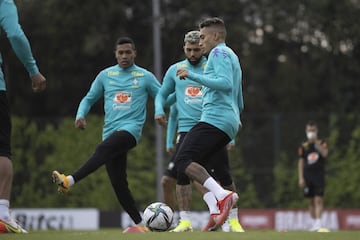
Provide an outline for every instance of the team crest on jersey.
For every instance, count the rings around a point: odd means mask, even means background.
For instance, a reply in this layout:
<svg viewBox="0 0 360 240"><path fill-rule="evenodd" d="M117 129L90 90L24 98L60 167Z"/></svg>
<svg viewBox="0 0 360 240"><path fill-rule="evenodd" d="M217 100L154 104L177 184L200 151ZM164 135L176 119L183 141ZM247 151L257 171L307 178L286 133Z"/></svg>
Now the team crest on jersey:
<svg viewBox="0 0 360 240"><path fill-rule="evenodd" d="M307 159L307 161L309 165L313 164L317 162L319 158L319 154L317 152L313 152L313 153L308 154Z"/></svg>
<svg viewBox="0 0 360 240"><path fill-rule="evenodd" d="M202 86L196 86L190 85L186 87L185 94L187 96L194 97L198 97L203 95L202 92Z"/></svg>
<svg viewBox="0 0 360 240"><path fill-rule="evenodd" d="M116 102L122 104L128 103L131 102L131 93L127 92L117 92L115 95L114 102Z"/></svg>
<svg viewBox="0 0 360 240"><path fill-rule="evenodd" d="M139 88L139 80L136 78L134 78L132 84L132 86L130 87L135 88Z"/></svg>

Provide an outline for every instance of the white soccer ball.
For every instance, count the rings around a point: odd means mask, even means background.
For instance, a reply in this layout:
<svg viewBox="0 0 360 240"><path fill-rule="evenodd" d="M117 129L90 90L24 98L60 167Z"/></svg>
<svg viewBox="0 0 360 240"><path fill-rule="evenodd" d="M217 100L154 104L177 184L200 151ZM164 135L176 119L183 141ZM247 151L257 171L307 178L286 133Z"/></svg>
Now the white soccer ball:
<svg viewBox="0 0 360 240"><path fill-rule="evenodd" d="M144 209L143 219L145 224L151 231L155 231L159 232L168 230L170 227L172 223L174 214L172 210L169 206L164 203L160 202L154 202L156 203L152 203Z"/></svg>

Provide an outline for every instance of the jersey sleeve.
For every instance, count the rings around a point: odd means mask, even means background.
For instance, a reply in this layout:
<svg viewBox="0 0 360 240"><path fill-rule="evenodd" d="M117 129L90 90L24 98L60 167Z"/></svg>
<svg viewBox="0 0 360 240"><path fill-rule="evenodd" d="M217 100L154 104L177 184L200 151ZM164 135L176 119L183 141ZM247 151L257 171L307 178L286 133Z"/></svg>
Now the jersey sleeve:
<svg viewBox="0 0 360 240"><path fill-rule="evenodd" d="M239 91L238 96L238 103L239 113L241 113L243 111L244 107L243 95L242 92L243 94L242 87L242 81L240 81Z"/></svg>
<svg viewBox="0 0 360 240"><path fill-rule="evenodd" d="M154 99L156 98L156 94L157 95L161 85L155 76L155 75L150 72L149 73L149 78L147 82L148 82L148 92L150 96Z"/></svg>
<svg viewBox="0 0 360 240"><path fill-rule="evenodd" d="M94 103L98 101L103 95L104 93L104 89L102 81L103 76L103 72L100 72L95 79L92 84L88 92L85 97L81 100L80 104L79 104L76 116L76 119L83 118L87 115Z"/></svg>
<svg viewBox="0 0 360 240"><path fill-rule="evenodd" d="M161 87L155 99L155 116L158 115L163 115L165 114L164 109L165 103L166 105L166 100L169 95L175 91L175 84L174 79L171 77L174 76L174 71L176 71L175 67L173 64L167 71L165 74Z"/></svg>
<svg viewBox="0 0 360 240"><path fill-rule="evenodd" d="M174 145L174 140L176 133L177 124L178 116L178 111L176 107L176 104L173 104L170 108L168 123L167 127L166 142L166 148L168 149L173 147Z"/></svg>
<svg viewBox="0 0 360 240"><path fill-rule="evenodd" d="M19 23L18 18L17 9L13 1L4 1L2 4L4 5L2 10L4 10L1 14L0 18L0 22L1 26L5 32L8 39L16 55L22 63L30 76L36 75L39 71L38 66L37 68L36 62L32 54L30 44Z"/></svg>
<svg viewBox="0 0 360 240"><path fill-rule="evenodd" d="M231 59L228 52L222 48L216 48L211 51L207 64L213 66L214 70L214 77L209 77L208 75L198 74L193 72L189 72L188 77L189 78L207 87L217 90L224 91L228 91L232 89L233 85L231 73L233 72L232 67Z"/></svg>
<svg viewBox="0 0 360 240"><path fill-rule="evenodd" d="M176 94L175 92L171 94L167 97L167 98L164 106L168 108L176 102Z"/></svg>

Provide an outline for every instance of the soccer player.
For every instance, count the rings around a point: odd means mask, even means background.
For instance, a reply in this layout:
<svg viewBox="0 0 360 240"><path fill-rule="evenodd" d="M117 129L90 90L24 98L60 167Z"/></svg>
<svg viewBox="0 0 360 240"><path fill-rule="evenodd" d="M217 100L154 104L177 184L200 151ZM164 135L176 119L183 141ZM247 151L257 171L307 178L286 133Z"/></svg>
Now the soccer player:
<svg viewBox="0 0 360 240"><path fill-rule="evenodd" d="M215 230L221 226L228 217L231 209L236 203L238 199L237 193L228 191L219 185L213 177L211 177L204 167L208 161L208 157L225 147L236 135L241 124L240 119L240 114L243 108L242 83L242 73L239 60L237 56L225 43L226 35L226 28L223 20L215 17L206 19L200 23L200 40L199 44L204 54L208 56L208 60L203 74L199 74L185 68L181 68L177 70L177 76L182 80L190 79L204 86L203 91L203 97L202 112L200 120L186 135L175 157L175 165L180 174L184 173L191 179L200 183L216 196L221 214L210 216L209 222L206 226L207 230Z"/></svg>
<svg viewBox="0 0 360 240"><path fill-rule="evenodd" d="M309 201L309 210L312 221L310 231L318 231L321 227L321 220L323 209L323 201L325 182L325 169L324 169L326 158L328 155L328 151L327 144L324 140L318 139L318 126L314 121L310 121L306 124L305 131L307 139L298 149L299 158L298 163L298 169L299 187L304 190L304 195Z"/></svg>
<svg viewBox="0 0 360 240"><path fill-rule="evenodd" d="M161 98L161 103L166 99L175 99L176 102L170 107L166 138L167 152L172 153L179 147L186 134L190 129L194 125L200 120L202 105L202 86L195 82L190 80L180 80L176 75L176 69L184 67L190 68L202 75L207 60L203 55L199 45L200 35L200 31L191 31L185 34L183 47L186 59L174 64L170 66L164 77L162 86L156 99ZM180 222L173 232L179 232L192 231L192 226L189 214L191 199L192 188L189 179L185 175L185 178L180 178L176 187L178 202L180 213ZM226 148L213 155L206 167L209 170L216 180L220 180L220 184L229 190L235 191L235 186L229 172L229 162ZM174 193L174 186L178 178L176 168L174 168L174 153L171 158L168 166L162 178L162 182L164 202L173 209L175 208ZM219 211L216 200L213 194L199 184L195 182L194 185L202 195L209 208L211 214L218 214ZM238 220L238 209L234 207L231 211L230 225L227 231L240 232L244 232ZM155 119L164 126L166 122L163 106L157 105L158 112L156 114ZM179 127L175 150L173 143L177 126L179 123ZM224 162L216 161L221 158ZM175 90L175 94L168 95Z"/></svg>
<svg viewBox="0 0 360 240"><path fill-rule="evenodd" d="M85 130L86 124L85 118L93 104L103 97L105 114L103 130L103 141L96 147L95 151L81 167L70 175L61 174L56 170L52 172L53 181L58 187L58 191L62 193L67 193L72 185L80 181L103 165L105 165L108 175L119 202L132 219L136 225L125 230L124 232L144 232L148 230L142 226L142 218L136 206L131 192L128 186L126 170L127 162L127 155L128 151L136 146L140 139L142 130L146 115L146 104L149 94L154 99L160 87L160 84L153 74L145 69L138 66L134 63L136 55L136 50L135 45L132 39L125 37L117 39L115 46L115 57L118 63L101 71L94 80L89 91L81 101L77 113L74 127Z"/></svg>
<svg viewBox="0 0 360 240"><path fill-rule="evenodd" d="M4 75L0 68L0 224L5 226L8 232L13 233L28 233L15 220L11 218L9 211L11 190L13 177L13 167L11 157L11 124L9 104L6 94L6 87ZM37 93L43 91L46 87L46 78L40 73L33 56L29 42L19 23L17 9L13 0L0 0L0 27L4 30L13 50L24 66L29 74L32 84L33 91ZM2 58L0 54L0 65L2 65Z"/></svg>
<svg viewBox="0 0 360 240"><path fill-rule="evenodd" d="M229 172L229 161L226 148L214 154L206 165L206 168L211 175L226 189L234 191L237 190ZM173 232L181 232L192 231L192 226L189 214L192 188L187 177L184 185L180 182L176 185L177 197L179 201L180 221L176 228L171 231ZM176 168L174 168L174 155L172 155L167 169L164 173L162 180L163 191L165 203L171 206L174 206L174 197L173 189L176 182L177 176ZM174 148L173 143L178 117L178 112L175 104L170 107L166 139L167 150ZM194 185L201 194L209 209L211 215L219 215L219 210L215 196L200 184L194 181ZM244 232L244 230L240 224L238 218L238 209L236 205L231 209L228 221L222 226L223 231L240 232ZM179 132L176 141L176 149L180 147L181 143L187 132ZM200 108L198 112L194 111L192 114L194 125L200 119L201 111L201 103ZM228 144L227 148L230 148L234 146L233 142ZM206 225L203 230L207 231ZM218 161L220 159L223 161Z"/></svg>

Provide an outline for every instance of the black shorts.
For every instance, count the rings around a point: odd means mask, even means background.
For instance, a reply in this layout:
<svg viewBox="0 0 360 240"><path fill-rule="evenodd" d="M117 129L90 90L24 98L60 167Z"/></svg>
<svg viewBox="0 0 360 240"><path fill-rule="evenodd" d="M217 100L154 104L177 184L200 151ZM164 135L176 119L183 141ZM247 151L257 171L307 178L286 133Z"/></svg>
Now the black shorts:
<svg viewBox="0 0 360 240"><path fill-rule="evenodd" d="M224 147L220 150L210 156L208 160L204 166L209 173L215 180L219 181L222 186L230 186L232 183L232 179L230 175L229 159L226 147ZM175 156L182 142L186 135L186 132L182 132L178 134L178 140L176 146L175 153L171 157L167 168L164 173L164 175L172 178L177 179L177 171L175 167Z"/></svg>
<svg viewBox="0 0 360 240"><path fill-rule="evenodd" d="M305 185L306 185L304 189L304 197L308 198L312 198L316 196L324 196L325 182L324 175L322 174L317 174L319 175L309 176L305 176Z"/></svg>
<svg viewBox="0 0 360 240"><path fill-rule="evenodd" d="M225 151L226 157L227 155L225 147L231 140L226 133L215 127L207 123L203 122L199 122L186 134L181 145L180 145L175 156L175 166L178 172L178 177L184 175L185 170L188 165L193 161L198 163L206 168L216 167L218 168L222 167L227 168L227 173L229 168L228 160L226 161L220 157L215 157L216 153L220 151ZM208 170L209 174L212 172Z"/></svg>
<svg viewBox="0 0 360 240"><path fill-rule="evenodd" d="M11 136L11 125L10 112L9 103L5 91L0 91L0 156L4 156L10 158L11 158L11 140L10 142Z"/></svg>

